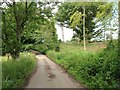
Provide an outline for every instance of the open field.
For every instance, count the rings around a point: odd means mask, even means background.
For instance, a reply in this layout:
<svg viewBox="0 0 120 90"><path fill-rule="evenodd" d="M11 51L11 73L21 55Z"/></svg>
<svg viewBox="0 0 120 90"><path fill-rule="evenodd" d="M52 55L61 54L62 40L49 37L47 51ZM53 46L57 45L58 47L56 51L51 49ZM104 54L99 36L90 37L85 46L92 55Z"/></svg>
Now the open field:
<svg viewBox="0 0 120 90"><path fill-rule="evenodd" d="M65 44L62 43L60 44L61 52L65 50L70 51L70 52L74 51L78 52L76 51L81 51L85 50L83 49L83 45L79 44L81 45L75 44L73 44L69 43L71 44L67 43L69 44L63 43ZM87 44L86 49L87 51L91 51L94 52L99 51L105 48L106 48L107 44L102 42L96 43L98 42L94 43L91 43ZM70 50L68 50L68 49L69 49Z"/></svg>

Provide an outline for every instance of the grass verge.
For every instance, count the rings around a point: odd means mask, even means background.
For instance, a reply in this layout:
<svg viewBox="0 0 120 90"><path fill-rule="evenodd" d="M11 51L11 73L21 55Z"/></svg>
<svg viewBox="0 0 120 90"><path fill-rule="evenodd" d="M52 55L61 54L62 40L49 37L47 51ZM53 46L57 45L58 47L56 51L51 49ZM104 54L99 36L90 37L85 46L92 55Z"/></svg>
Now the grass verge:
<svg viewBox="0 0 120 90"><path fill-rule="evenodd" d="M113 45L112 49L108 48L104 49L105 50L95 51L84 51L77 46L71 45L61 45L61 49L60 52L50 51L47 54L48 57L52 60L58 64L59 64L65 68L69 74L73 75L75 78L77 80L86 85L87 87L92 88L120 88L120 70L119 63L117 59L117 48L113 46L117 46L115 45ZM91 48L92 50L92 45Z"/></svg>
<svg viewBox="0 0 120 90"><path fill-rule="evenodd" d="M21 53L20 58L20 59L15 61L15 60L10 59L8 60L4 57L1 62L2 62L2 88L18 88L22 86L23 86L24 82L25 84L26 79L31 73L35 68L36 64L36 59L35 55L34 55L31 53Z"/></svg>

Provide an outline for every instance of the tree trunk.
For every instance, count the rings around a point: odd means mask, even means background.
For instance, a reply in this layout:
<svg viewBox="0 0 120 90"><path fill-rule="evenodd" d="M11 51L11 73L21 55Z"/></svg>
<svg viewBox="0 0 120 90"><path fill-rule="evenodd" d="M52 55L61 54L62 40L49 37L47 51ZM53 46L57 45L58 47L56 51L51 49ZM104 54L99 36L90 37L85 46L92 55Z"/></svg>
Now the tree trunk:
<svg viewBox="0 0 120 90"><path fill-rule="evenodd" d="M16 59L19 58L20 54L21 46L21 33L22 29L19 17L18 20L16 23L16 36L17 42L16 46L15 57Z"/></svg>
<svg viewBox="0 0 120 90"><path fill-rule="evenodd" d="M12 58L15 60L17 60L20 56L21 44L21 32L20 34L21 29L19 28L17 28L16 33L16 44L15 42L16 46L14 49L15 49L14 52L11 53Z"/></svg>
<svg viewBox="0 0 120 90"><path fill-rule="evenodd" d="M103 24L104 26L104 32L103 30L104 36L104 43L106 41L106 37L105 30L106 29L105 24Z"/></svg>
<svg viewBox="0 0 120 90"><path fill-rule="evenodd" d="M64 32L63 27L63 23L61 23L62 33L62 37L64 43Z"/></svg>
<svg viewBox="0 0 120 90"><path fill-rule="evenodd" d="M23 29L21 25L21 19L18 13L17 12L16 4L15 0L13 0L13 10L15 11L13 11L16 25L15 31L16 33L16 44L15 42L16 46L14 49L14 52L11 52L11 54L13 58L14 60L15 58L15 60L19 58L20 54L21 46L21 33Z"/></svg>
<svg viewBox="0 0 120 90"><path fill-rule="evenodd" d="M110 30L110 40L113 41L112 36L112 30Z"/></svg>
<svg viewBox="0 0 120 90"><path fill-rule="evenodd" d="M83 34L84 46L84 50L86 50L86 44L85 31L85 7L84 5L83 12L83 16L84 14L83 19Z"/></svg>
<svg viewBox="0 0 120 90"><path fill-rule="evenodd" d="M13 53L11 50L11 54L14 59L15 59L19 58L20 54L21 46L21 35L24 29L25 24L28 18L28 14L29 16L28 11L28 10L31 6L33 3L32 1L29 5L29 7L27 1L28 0L26 0L25 5L25 9L23 10L23 14L25 11L25 16L24 13L22 17L20 14L22 13L20 13L16 3L15 0L12 0L13 4L12 6L13 10L14 18L15 18L15 22L16 26L14 30L15 30L16 35L15 40L16 38L16 44L15 42L16 46L15 48L14 46Z"/></svg>
<svg viewBox="0 0 120 90"><path fill-rule="evenodd" d="M21 34L19 33L17 37L17 43L16 54L16 58L19 58L20 54L21 46Z"/></svg>
<svg viewBox="0 0 120 90"><path fill-rule="evenodd" d="M118 59L120 62L120 0L118 4L119 12L119 21L118 19L119 23L119 28L118 41Z"/></svg>
<svg viewBox="0 0 120 90"><path fill-rule="evenodd" d="M110 33L110 41L112 42L113 41L112 36L112 29L109 29ZM111 27L111 22L112 18L110 18L109 20L109 24Z"/></svg>
<svg viewBox="0 0 120 90"><path fill-rule="evenodd" d="M80 38L78 36L77 42L78 40L78 46L80 43Z"/></svg>

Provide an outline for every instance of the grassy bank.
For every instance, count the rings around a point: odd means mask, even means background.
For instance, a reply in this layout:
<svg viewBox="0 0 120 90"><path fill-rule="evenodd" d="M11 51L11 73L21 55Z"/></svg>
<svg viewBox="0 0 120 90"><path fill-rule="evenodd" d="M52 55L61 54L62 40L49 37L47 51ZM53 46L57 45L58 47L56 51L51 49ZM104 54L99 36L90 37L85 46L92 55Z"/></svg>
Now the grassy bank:
<svg viewBox="0 0 120 90"><path fill-rule="evenodd" d="M2 64L2 88L16 88L22 86L25 82L25 81L28 76L28 74L29 76L35 67L36 65L36 60L35 55L34 55L31 53L21 53L20 58L21 59L14 61L16 60L12 60L11 57L8 61L7 57L2 57L2 62L1 60Z"/></svg>
<svg viewBox="0 0 120 90"><path fill-rule="evenodd" d="M68 72L69 73L75 77L75 79L86 85L87 87L96 88L120 88L120 79L118 75L120 75L120 72L119 74L118 70L120 67L118 65L119 63L117 61L117 51L116 47L115 47L111 49L108 48L104 50L100 48L103 48L103 45L101 45L102 46L98 48L100 49L96 49L99 45L90 45L86 48L90 47L89 48L87 51L84 51L82 46L65 44L61 44L60 48L61 48L60 52L50 51L47 54L49 58L53 60L57 63L64 67Z"/></svg>

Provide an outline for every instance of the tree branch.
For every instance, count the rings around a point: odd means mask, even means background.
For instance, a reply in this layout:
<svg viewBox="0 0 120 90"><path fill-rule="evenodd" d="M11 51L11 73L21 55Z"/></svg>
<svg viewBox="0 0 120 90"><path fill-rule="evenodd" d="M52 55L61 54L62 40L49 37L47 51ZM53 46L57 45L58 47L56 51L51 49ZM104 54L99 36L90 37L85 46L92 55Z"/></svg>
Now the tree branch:
<svg viewBox="0 0 120 90"><path fill-rule="evenodd" d="M8 7L12 7L12 3L11 5L7 0L4 0L3 3L6 3Z"/></svg>
<svg viewBox="0 0 120 90"><path fill-rule="evenodd" d="M10 26L15 32L16 29L11 25Z"/></svg>
<svg viewBox="0 0 120 90"><path fill-rule="evenodd" d="M28 11L31 6L33 3L33 2L30 3L28 7L27 6L27 1L25 4L25 14L22 20L21 26L23 29L23 25L24 27L26 20L27 22L28 16ZM21 30L21 32L22 32L22 31Z"/></svg>
<svg viewBox="0 0 120 90"><path fill-rule="evenodd" d="M15 17L16 23L18 21L16 13L16 8L15 4L16 6L15 0L13 0L13 12Z"/></svg>

